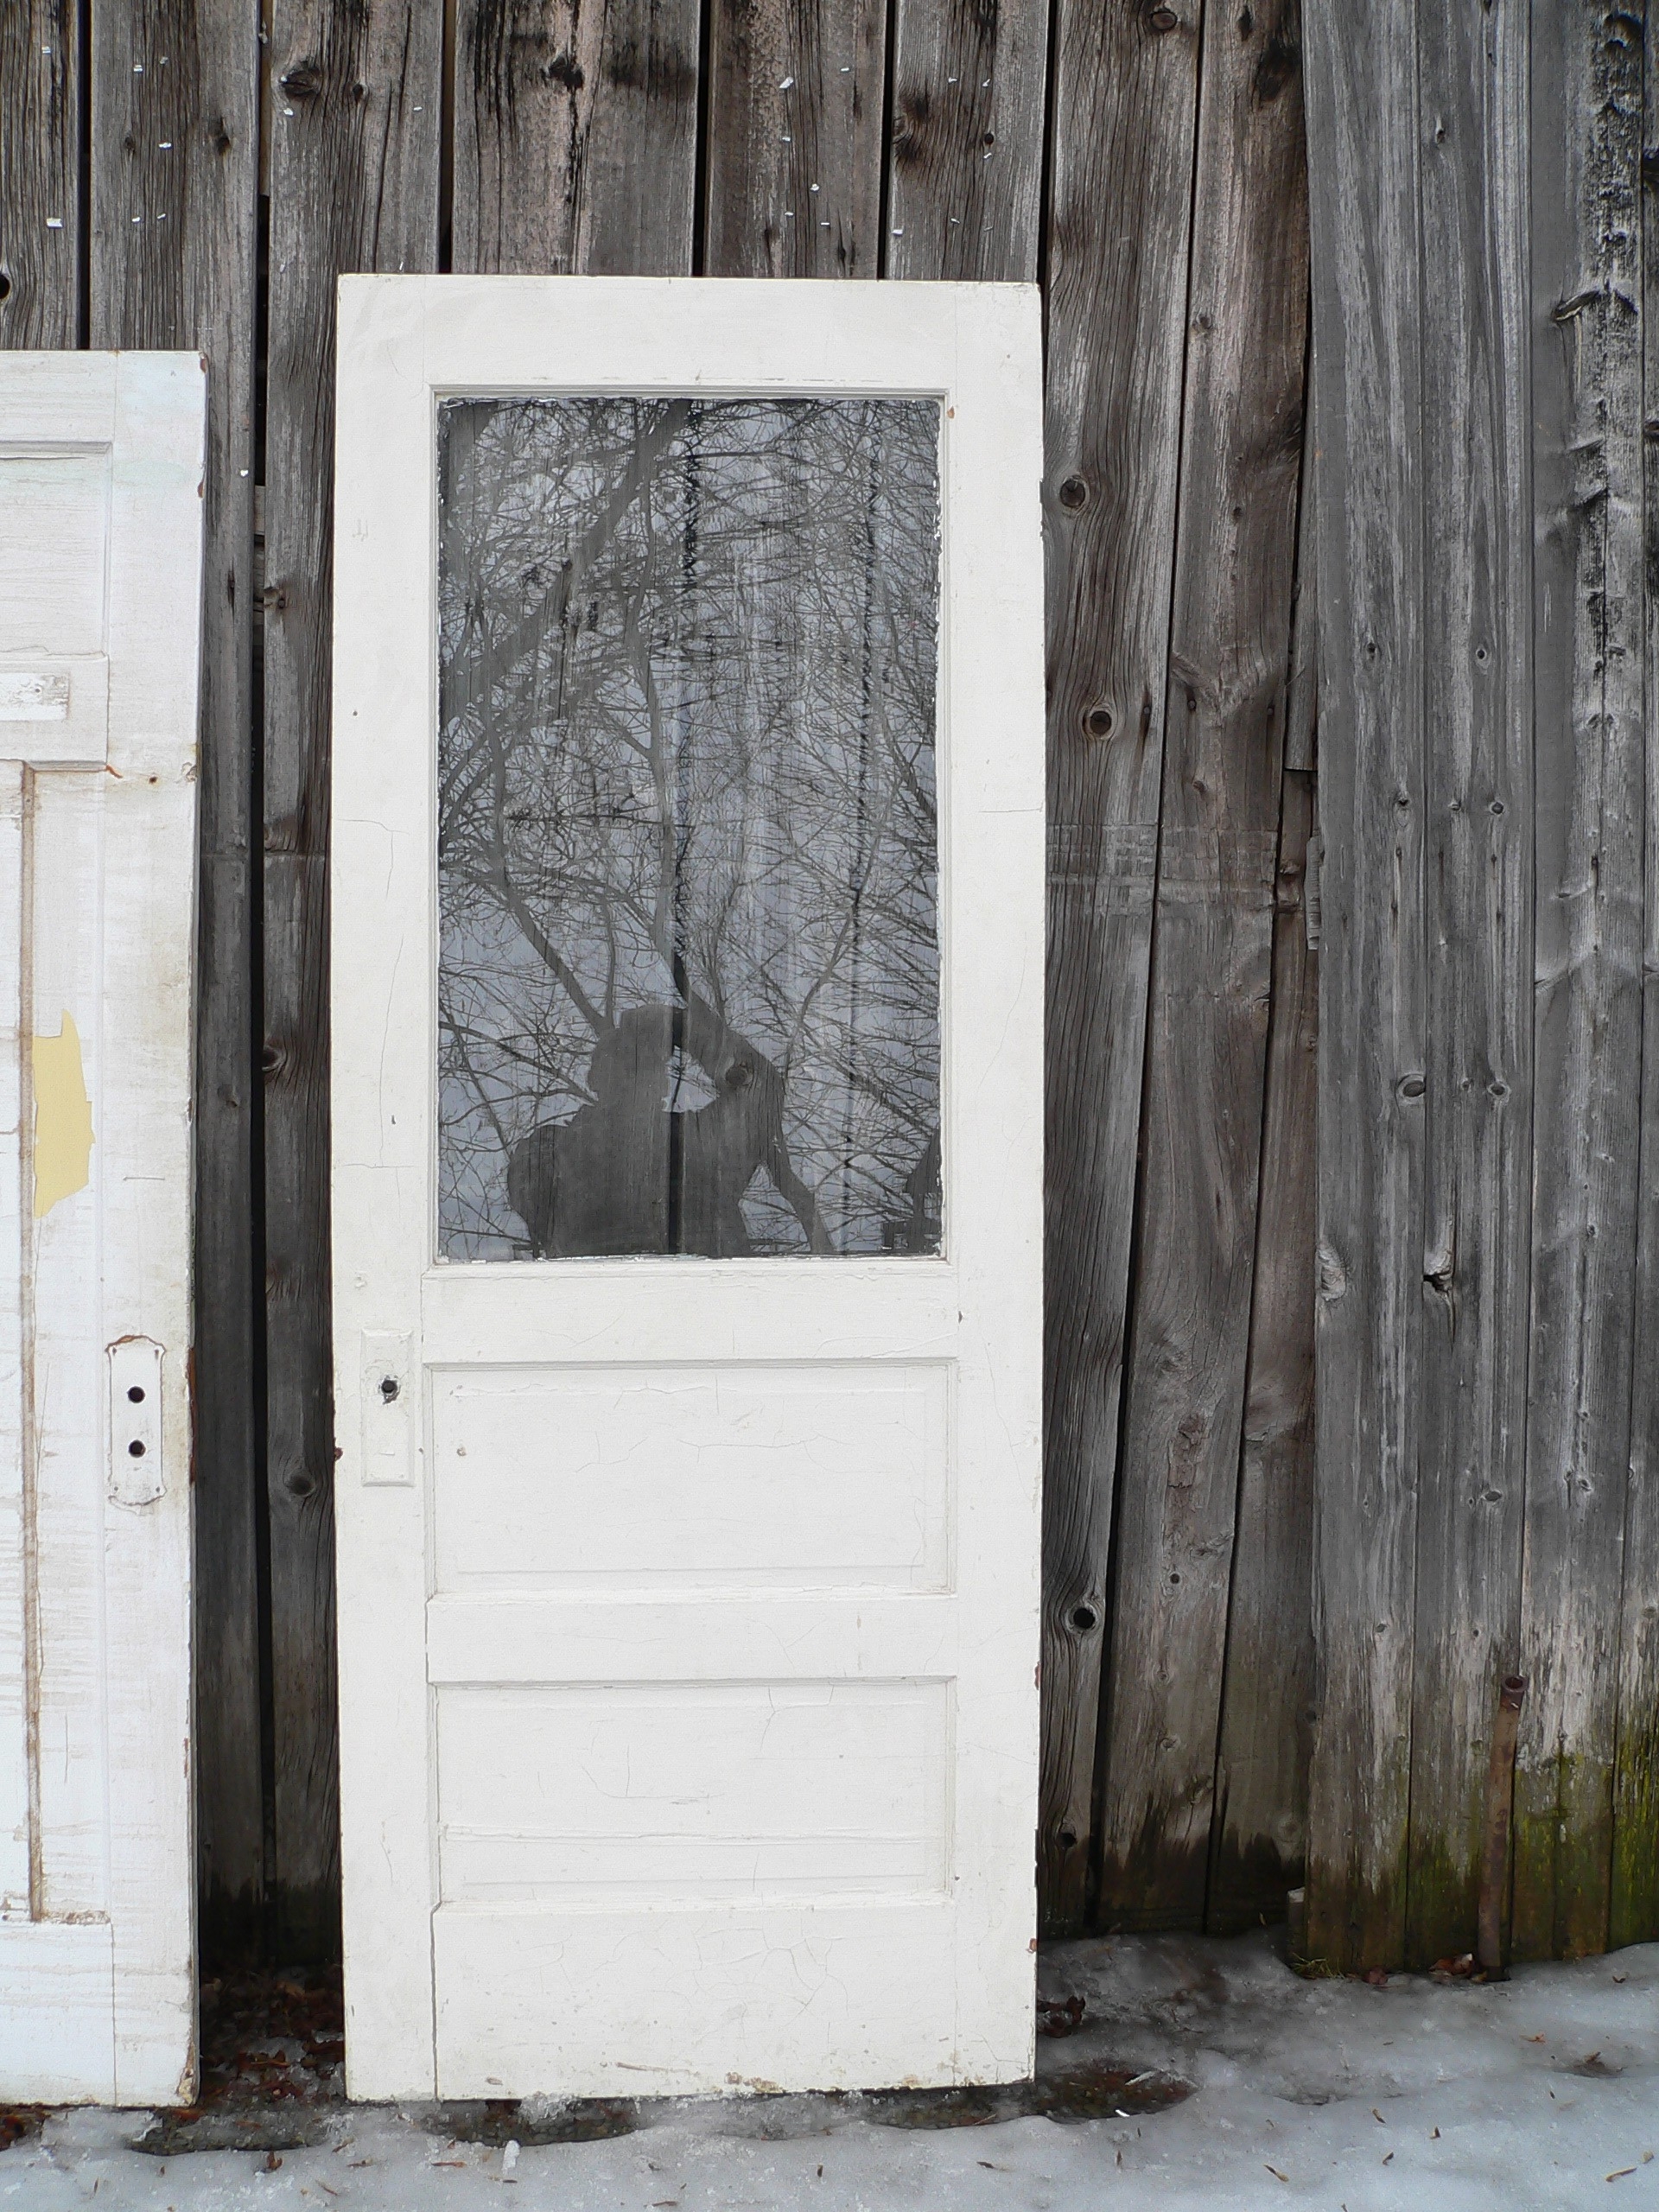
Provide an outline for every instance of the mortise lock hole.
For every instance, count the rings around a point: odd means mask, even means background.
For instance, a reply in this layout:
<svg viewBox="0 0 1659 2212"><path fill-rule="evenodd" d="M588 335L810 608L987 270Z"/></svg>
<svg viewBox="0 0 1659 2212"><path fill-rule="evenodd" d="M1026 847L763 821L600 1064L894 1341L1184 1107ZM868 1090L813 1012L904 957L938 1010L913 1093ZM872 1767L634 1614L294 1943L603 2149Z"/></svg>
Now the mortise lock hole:
<svg viewBox="0 0 1659 2212"><path fill-rule="evenodd" d="M1098 1616L1095 1608L1085 1603L1076 1605L1070 1617L1070 1623L1073 1629L1080 1633L1086 1633L1093 1630L1096 1624Z"/></svg>
<svg viewBox="0 0 1659 2212"><path fill-rule="evenodd" d="M133 1439L127 1446L129 1455L136 1459L145 1456L146 1447L143 1442L138 1439Z"/></svg>
<svg viewBox="0 0 1659 2212"><path fill-rule="evenodd" d="M136 1404L143 1402L146 1394L142 1386L133 1385L129 1388L127 1394L129 1401Z"/></svg>
<svg viewBox="0 0 1659 2212"><path fill-rule="evenodd" d="M400 1384L397 1377L389 1376L382 1378L379 1386L380 1394L385 1402L390 1404L399 1396Z"/></svg>

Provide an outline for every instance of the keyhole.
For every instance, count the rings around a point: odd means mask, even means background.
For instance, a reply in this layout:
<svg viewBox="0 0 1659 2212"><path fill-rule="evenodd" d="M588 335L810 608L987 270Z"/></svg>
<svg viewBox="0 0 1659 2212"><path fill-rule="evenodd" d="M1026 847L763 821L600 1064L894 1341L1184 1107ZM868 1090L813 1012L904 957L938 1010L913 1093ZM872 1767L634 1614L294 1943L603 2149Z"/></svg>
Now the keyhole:
<svg viewBox="0 0 1659 2212"><path fill-rule="evenodd" d="M129 1388L127 1394L130 1402L136 1404L143 1402L145 1395L144 1389L141 1386L134 1385Z"/></svg>
<svg viewBox="0 0 1659 2212"><path fill-rule="evenodd" d="M389 1405L399 1396L400 1384L397 1378L388 1376L382 1379L379 1387L383 1401Z"/></svg>
<svg viewBox="0 0 1659 2212"><path fill-rule="evenodd" d="M128 1444L129 1455L136 1459L145 1456L146 1446L141 1440L134 1439Z"/></svg>

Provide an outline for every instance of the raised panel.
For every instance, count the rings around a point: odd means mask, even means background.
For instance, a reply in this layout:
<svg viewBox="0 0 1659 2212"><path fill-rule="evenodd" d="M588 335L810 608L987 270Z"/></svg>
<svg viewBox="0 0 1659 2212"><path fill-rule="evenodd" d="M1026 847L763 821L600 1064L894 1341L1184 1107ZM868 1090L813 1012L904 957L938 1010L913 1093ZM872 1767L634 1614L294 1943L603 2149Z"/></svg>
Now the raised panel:
<svg viewBox="0 0 1659 2212"><path fill-rule="evenodd" d="M436 1586L441 1591L646 1586L943 1588L948 1575L948 1369L943 1363L877 1368L827 1365L621 1367L439 1374L434 1380L434 1515Z"/></svg>
<svg viewBox="0 0 1659 2212"><path fill-rule="evenodd" d="M518 2084L551 2081L562 2095L639 2096L645 2081L667 2094L853 2088L987 2078L988 2050L949 1993L956 1979L952 1898L936 1896L776 1901L761 1915L735 1902L642 1910L633 1897L568 1912L439 1905L424 1930L434 1969L438 2094L482 2099L525 2094Z"/></svg>
<svg viewBox="0 0 1659 2212"><path fill-rule="evenodd" d="M113 2024L114 1967L112 1928L107 1919L70 1923L12 1920L0 1925L0 2078L7 2101L60 2101L67 2082L73 2082L79 2097L115 2102L118 2092Z"/></svg>
<svg viewBox="0 0 1659 2212"><path fill-rule="evenodd" d="M946 1868L950 1689L943 1681L796 1681L443 1688L437 1695L440 1899L443 1904L570 1905L629 1897L698 1900L921 1893L942 1888Z"/></svg>
<svg viewBox="0 0 1659 2212"><path fill-rule="evenodd" d="M0 448L0 654L48 653L59 657L100 653L105 643L110 463L109 451Z"/></svg>

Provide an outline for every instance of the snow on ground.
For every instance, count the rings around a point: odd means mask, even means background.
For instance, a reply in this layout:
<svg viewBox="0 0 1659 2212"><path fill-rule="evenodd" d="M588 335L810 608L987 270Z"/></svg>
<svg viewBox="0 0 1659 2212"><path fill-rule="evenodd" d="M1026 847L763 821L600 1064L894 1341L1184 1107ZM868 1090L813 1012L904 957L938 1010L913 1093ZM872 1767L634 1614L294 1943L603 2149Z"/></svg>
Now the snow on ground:
<svg viewBox="0 0 1659 2212"><path fill-rule="evenodd" d="M149 2155L130 2148L144 2116L95 2110L49 2115L41 2134L0 2153L0 2207L182 2212L254 2206L270 2212L707 2212L808 2206L815 2212L1241 2212L1306 2206L1351 2212L1567 2212L1577 2207L1659 2208L1659 1944L1571 1965L1523 1968L1493 1987L1395 1976L1386 1987L1298 1979L1264 1936L1225 1942L1183 1937L1122 1938L1059 1947L1046 1953L1041 1981L1057 2017L1084 2001L1078 2031L1039 2045L1042 2093L1064 2103L1069 2079L1098 2087L1138 2075L1152 2085L1123 2092L1128 2106L1177 2076L1192 2094L1158 2112L1073 2120L1028 2116L972 2126L884 2126L866 2100L804 2098L662 2103L640 2107L637 2131L607 2139L519 2147L449 2139L432 2111L326 2105L301 2116L322 2139L310 2147ZM899 2101L887 2118L941 2117L921 2100Z"/></svg>

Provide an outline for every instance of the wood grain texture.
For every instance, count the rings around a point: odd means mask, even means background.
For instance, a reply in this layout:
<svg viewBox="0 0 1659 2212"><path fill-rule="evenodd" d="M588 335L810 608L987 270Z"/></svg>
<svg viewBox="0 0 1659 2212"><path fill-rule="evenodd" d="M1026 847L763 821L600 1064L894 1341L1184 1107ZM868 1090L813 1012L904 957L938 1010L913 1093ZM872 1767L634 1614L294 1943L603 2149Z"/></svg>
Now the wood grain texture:
<svg viewBox="0 0 1659 2212"><path fill-rule="evenodd" d="M1308 137L1312 173L1344 185L1311 193L1318 502L1321 880L1319 1191L1320 1236L1317 1351L1319 1505L1314 1594L1323 1695L1311 1767L1306 1942L1309 1957L1343 1968L1397 1960L1404 1940L1421 1343L1427 978L1423 914L1424 674L1420 586L1424 556L1416 34L1413 11L1381 0L1341 8L1315 0L1306 11Z"/></svg>
<svg viewBox="0 0 1659 2212"><path fill-rule="evenodd" d="M276 0L270 32L270 228L265 496L264 782L264 993L267 1414L275 1750L275 1867L282 1956L337 1956L339 1905L329 1303L327 915L335 277L343 271L431 270L437 256L442 11L412 0L369 0L344 10L315 0Z"/></svg>
<svg viewBox="0 0 1659 2212"><path fill-rule="evenodd" d="M1516 1665L1525 1459L1531 1078L1531 543L1527 180L1529 35L1522 11L1477 16L1424 8L1419 16L1420 108L1435 124L1420 134L1422 226L1422 468L1427 486L1423 578L1426 761L1425 864L1428 1030L1421 1394L1406 1961L1419 1967L1475 1949L1487 1771L1500 1682Z"/></svg>
<svg viewBox="0 0 1659 2212"><path fill-rule="evenodd" d="M1157 886L1154 899L1136 1279L1134 1287L1101 1794L1099 1915L1108 1925L1201 1925L1205 1904L1245 1389L1272 960L1283 727L1302 439L1307 232L1297 0L1265 0L1249 18L1205 12Z"/></svg>
<svg viewBox="0 0 1659 2212"><path fill-rule="evenodd" d="M887 18L885 0L710 0L705 268L710 276L877 276L882 268L881 212Z"/></svg>
<svg viewBox="0 0 1659 2212"><path fill-rule="evenodd" d="M1613 1947L1659 1938L1659 777L1649 749L1646 774L1644 944L1640 1171L1631 1429L1618 1658L1619 1677L1610 1943ZM1647 308L1659 298L1659 166L1650 149L1659 104L1659 54L1649 41L1644 64L1644 148L1642 172L1643 443L1643 479L1644 689L1649 718L1659 695L1659 320Z"/></svg>
<svg viewBox="0 0 1659 2212"><path fill-rule="evenodd" d="M198 1844L204 1953L212 1964L245 1953L257 1941L265 1877L257 1618L260 1604L255 1422L252 950L251 772L252 461L257 124L257 10L252 0L204 0L190 10L149 1L98 16L92 54L91 343L97 347L197 348L209 365L200 715L200 860L195 1084L195 1662L203 1692L197 1700Z"/></svg>
<svg viewBox="0 0 1659 2212"><path fill-rule="evenodd" d="M79 327L81 285L80 96L86 59L80 50L79 12L73 0L14 0L0 12L0 348L73 349L85 340Z"/></svg>
<svg viewBox="0 0 1659 2212"><path fill-rule="evenodd" d="M1312 1637L1316 1189L1307 1166L1316 1149L1319 956L1308 944L1305 892L1316 797L1312 776L1287 770L1282 791L1273 944L1273 976L1247 1377L1205 1926L1223 1934L1281 1917L1287 1891L1304 1880L1314 1659Z"/></svg>
<svg viewBox="0 0 1659 2212"><path fill-rule="evenodd" d="M1541 10L1534 13L1530 191L1536 570L1535 1080L1530 1386L1521 1669L1531 1680L1516 1760L1513 1948L1521 1958L1599 1951L1609 1936L1618 1609L1628 1478L1636 1261L1644 823L1640 202L1643 78L1641 25L1630 14Z"/></svg>
<svg viewBox="0 0 1659 2212"><path fill-rule="evenodd" d="M1048 260L1049 347L1045 501L1048 535L1050 913L1047 1039L1044 1746L1038 1848L1045 1923L1052 1932L1080 1926L1086 1909L1098 1713L1142 1077L1151 912L1162 763L1198 68L1196 0L1147 16L1137 8L1059 0Z"/></svg>
<svg viewBox="0 0 1659 2212"><path fill-rule="evenodd" d="M893 277L1031 282L1038 276L1049 20L1049 0L1009 0L988 9L979 0L899 0L895 13L893 109L889 121L887 274Z"/></svg>
<svg viewBox="0 0 1659 2212"><path fill-rule="evenodd" d="M698 0L459 0L456 29L452 266L460 270L505 273L690 274L693 250L699 29Z"/></svg>

